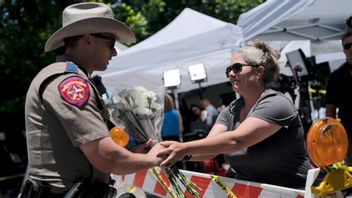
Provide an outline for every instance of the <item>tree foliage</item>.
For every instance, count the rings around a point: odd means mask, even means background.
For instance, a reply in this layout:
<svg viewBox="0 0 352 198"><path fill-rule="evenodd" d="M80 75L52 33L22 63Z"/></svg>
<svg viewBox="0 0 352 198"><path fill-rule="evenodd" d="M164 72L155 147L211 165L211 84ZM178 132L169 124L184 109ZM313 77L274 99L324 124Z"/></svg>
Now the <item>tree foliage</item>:
<svg viewBox="0 0 352 198"><path fill-rule="evenodd" d="M26 92L31 81L38 71L53 61L55 54L51 53L44 53L43 47L46 41L50 36L54 32L61 26L61 12L67 5L83 1L71 0L0 0L0 85L3 87L0 99L0 113L23 113L24 109L24 103ZM178 1L170 0L98 0L95 2L104 2L111 5L117 18L125 23L132 28L136 35L138 43L161 29L169 23L186 7L188 7L211 16L228 22L235 23L240 14L257 5L265 0L180 0Z"/></svg>
<svg viewBox="0 0 352 198"><path fill-rule="evenodd" d="M31 80L41 68L51 62L54 58L52 54L44 54L43 46L46 40L56 28L60 26L60 13L63 7L73 2L64 2L56 3L51 1L15 0L4 0L1 5L0 10L0 54L0 83L3 88L0 101L0 113L14 113L23 112L25 95Z"/></svg>

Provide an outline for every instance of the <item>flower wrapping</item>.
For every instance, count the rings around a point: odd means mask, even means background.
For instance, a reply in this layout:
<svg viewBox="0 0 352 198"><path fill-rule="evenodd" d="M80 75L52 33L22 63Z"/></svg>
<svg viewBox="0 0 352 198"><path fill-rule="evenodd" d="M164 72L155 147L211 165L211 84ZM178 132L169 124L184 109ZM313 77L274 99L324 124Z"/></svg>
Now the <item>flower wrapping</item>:
<svg viewBox="0 0 352 198"><path fill-rule="evenodd" d="M118 126L123 128L129 135L136 139L137 142L145 142L149 139L151 139L155 142L159 142L161 139L160 132L162 124L163 114L163 99L157 94L153 91L148 90L142 86L136 86L136 87L124 89L117 94L113 94L111 98L111 103L109 106L111 110L111 114L113 122Z"/></svg>
<svg viewBox="0 0 352 198"><path fill-rule="evenodd" d="M143 143L151 139L156 143L161 141L161 131L164 109L164 95L162 91L156 92L149 90L142 86L134 86L136 87L123 89L118 93L112 94L107 106L110 111L112 120L117 127L121 128L131 136L139 143ZM172 185L177 197L185 197L185 196L177 181L178 179L183 184L188 192L195 197L199 197L200 188L192 182L187 179L178 169L175 165L171 167L163 169ZM152 172L160 183L163 184L163 180L159 173L152 169ZM163 185L166 190L168 190L169 194L173 197L175 196L167 186Z"/></svg>

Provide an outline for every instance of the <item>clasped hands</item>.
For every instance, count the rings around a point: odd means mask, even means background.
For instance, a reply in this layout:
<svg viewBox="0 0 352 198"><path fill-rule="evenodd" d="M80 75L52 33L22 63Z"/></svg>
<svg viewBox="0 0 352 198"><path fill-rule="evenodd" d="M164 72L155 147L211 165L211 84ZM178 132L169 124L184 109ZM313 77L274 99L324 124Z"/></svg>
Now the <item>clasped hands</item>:
<svg viewBox="0 0 352 198"><path fill-rule="evenodd" d="M136 148L133 152L143 152L146 148L150 148L150 149L147 154L151 157L155 159L156 165L156 166L165 167L169 167L185 157L186 153L184 153L184 151L182 143L174 141L165 141L157 143L153 143L150 139L146 143L141 145Z"/></svg>

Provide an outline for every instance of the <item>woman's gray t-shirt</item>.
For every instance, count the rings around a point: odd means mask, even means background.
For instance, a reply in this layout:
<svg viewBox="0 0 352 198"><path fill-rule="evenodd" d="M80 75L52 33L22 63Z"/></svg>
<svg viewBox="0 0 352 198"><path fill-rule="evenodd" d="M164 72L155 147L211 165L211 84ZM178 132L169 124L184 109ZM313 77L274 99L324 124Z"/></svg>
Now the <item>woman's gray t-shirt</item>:
<svg viewBox="0 0 352 198"><path fill-rule="evenodd" d="M297 110L291 100L281 93L270 89L265 91L264 96L260 98L248 113L248 117L254 117L283 126L280 130L266 139L244 150L224 155L225 159L236 173L234 178L244 180L265 183L294 188L303 188L305 185L307 173L310 167L310 163L307 155L305 143L304 130ZM221 124L227 126L228 131L233 131L239 124L239 117L240 111L244 104L243 98L239 98L231 103L228 107L221 112L216 121L217 124Z"/></svg>

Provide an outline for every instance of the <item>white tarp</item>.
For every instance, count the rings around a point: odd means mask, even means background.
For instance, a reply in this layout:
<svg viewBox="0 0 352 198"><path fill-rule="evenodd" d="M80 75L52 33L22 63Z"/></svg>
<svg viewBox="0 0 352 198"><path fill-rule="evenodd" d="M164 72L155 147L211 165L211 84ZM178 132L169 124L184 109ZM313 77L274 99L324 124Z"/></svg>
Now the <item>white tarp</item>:
<svg viewBox="0 0 352 198"><path fill-rule="evenodd" d="M244 38L249 39L257 38L265 40L299 40L304 39L314 41L340 39L341 35L347 30L346 21L352 14L351 8L352 4L351 0L270 0L241 15L238 21L238 25L243 28Z"/></svg>
<svg viewBox="0 0 352 198"><path fill-rule="evenodd" d="M225 69L230 62L231 51L238 47L240 41L242 41L242 33L240 28L233 24L227 23L203 14L188 8L186 8L183 12L168 25L164 28L149 38L126 50L111 60L108 68L105 72L97 73L103 77L104 84L108 87L130 87L136 85L143 85L148 88L163 85L162 77L164 70L180 68L181 80L180 92L198 88L198 84L193 84L190 79L188 72L188 65L198 63L203 63L208 75L208 81L201 85L206 86L219 83L226 81L225 73Z"/></svg>
<svg viewBox="0 0 352 198"><path fill-rule="evenodd" d="M204 63L209 81L202 83L203 87L224 82L228 79L224 78L224 70L230 62L231 51L243 44L245 40L259 38L266 41L280 41L287 44L291 40L330 40L340 36L346 29L345 23L351 12L348 8L352 8L352 0L269 0L264 3L241 15L238 22L238 26L218 20L188 8L183 11L177 18L164 28L149 38L129 48L113 58L105 72L96 72L103 77L104 83L109 87L129 87L142 84L148 88L163 87L162 75L165 70L180 68L181 80L181 85L178 91L183 92L198 88L197 84L192 83L187 69L189 64ZM313 43L317 48L312 47L311 54L306 54L306 56L328 53L328 54L340 52L338 57L341 57L341 47L329 41ZM285 47L281 45L280 50Z"/></svg>
<svg viewBox="0 0 352 198"><path fill-rule="evenodd" d="M352 0L338 0L334 1L328 0L269 0L262 4L241 15L238 21L238 25L243 28L244 40L251 40L259 39L273 43L278 42L289 44L281 52L283 61L280 63L285 63L285 53L300 48L304 51L306 56L315 56L317 63L328 61L330 64L330 70L333 71L345 60L342 50L340 38L347 29L346 20L352 15L352 11L346 8L352 7ZM311 41L309 52L304 49L307 45L297 46L300 40ZM286 73L287 68L282 68L282 73ZM296 43L293 48L292 43ZM288 43L289 40L293 42Z"/></svg>

